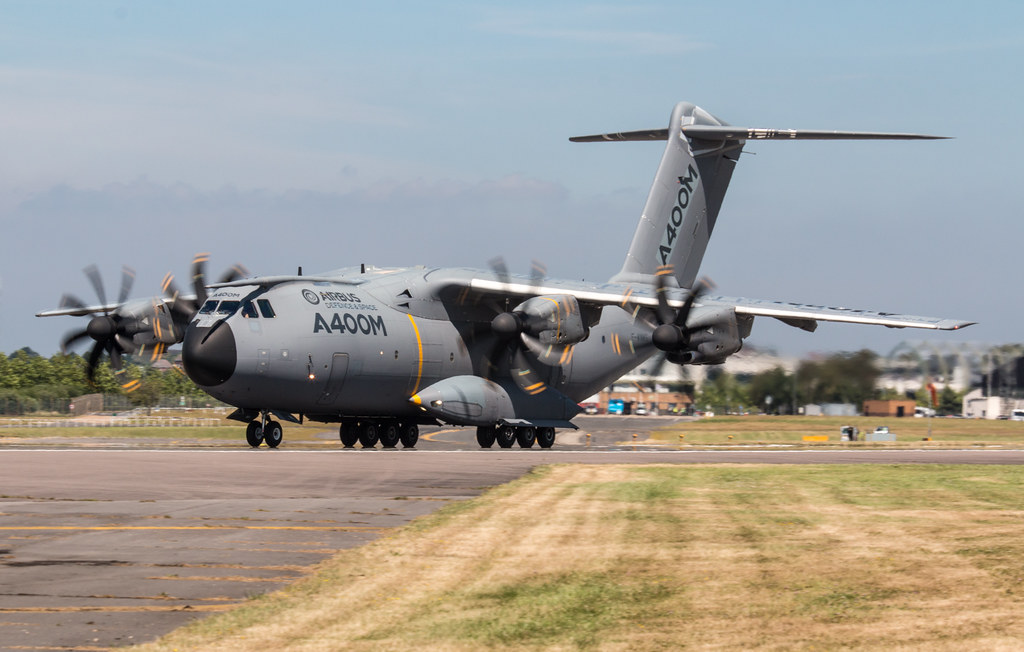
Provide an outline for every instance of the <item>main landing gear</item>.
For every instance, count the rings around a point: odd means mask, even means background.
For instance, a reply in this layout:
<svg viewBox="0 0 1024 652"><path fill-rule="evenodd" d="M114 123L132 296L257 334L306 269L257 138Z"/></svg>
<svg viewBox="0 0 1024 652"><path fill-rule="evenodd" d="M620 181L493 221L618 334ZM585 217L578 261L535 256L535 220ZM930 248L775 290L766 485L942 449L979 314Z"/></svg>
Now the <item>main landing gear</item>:
<svg viewBox="0 0 1024 652"><path fill-rule="evenodd" d="M398 421L390 419L376 420L365 420L343 421L339 427L339 438L345 448L354 448L357 442L364 448L374 448L378 441L384 449L395 449L400 442L404 448L413 448L418 440L418 424L411 422Z"/></svg>
<svg viewBox="0 0 1024 652"><path fill-rule="evenodd" d="M252 448L257 448L263 443L272 448L277 448L281 443L283 439L283 429L280 423L276 421L268 419L265 412L261 419L255 420L248 424L246 430L246 441Z"/></svg>
<svg viewBox="0 0 1024 652"><path fill-rule="evenodd" d="M530 426L503 426L477 427L476 440L482 448L491 448L495 442L501 448L511 448L517 442L521 448L532 448L535 443L542 448L551 448L555 441L555 429L549 427L537 428Z"/></svg>

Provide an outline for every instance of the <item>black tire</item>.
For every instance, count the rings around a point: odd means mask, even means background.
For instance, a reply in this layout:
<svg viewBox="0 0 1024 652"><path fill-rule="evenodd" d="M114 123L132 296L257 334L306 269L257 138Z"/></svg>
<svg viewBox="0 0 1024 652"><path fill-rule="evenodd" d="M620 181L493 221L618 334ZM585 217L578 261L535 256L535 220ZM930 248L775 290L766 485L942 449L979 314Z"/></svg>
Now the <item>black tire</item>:
<svg viewBox="0 0 1024 652"><path fill-rule="evenodd" d="M499 446L499 447L507 449L512 447L516 439L516 428L512 426L502 426L497 429L496 434L496 440Z"/></svg>
<svg viewBox="0 0 1024 652"><path fill-rule="evenodd" d="M491 448L495 442L496 434L496 428L492 426L490 427L477 427L476 437L478 444L483 448Z"/></svg>
<svg viewBox="0 0 1024 652"><path fill-rule="evenodd" d="M393 422L386 422L381 426L379 440L383 448L395 448L400 440L400 431L398 425Z"/></svg>
<svg viewBox="0 0 1024 652"><path fill-rule="evenodd" d="M263 435L261 423L258 421L252 421L247 425L246 432L246 442L253 448L258 448L263 440Z"/></svg>
<svg viewBox="0 0 1024 652"><path fill-rule="evenodd" d="M358 430L355 423L349 422L342 422L339 427L339 438L345 448L353 448L359 439L358 434Z"/></svg>
<svg viewBox="0 0 1024 652"><path fill-rule="evenodd" d="M556 436L556 432L554 428L547 427L537 428L536 439L539 446L546 449L552 447L555 441Z"/></svg>
<svg viewBox="0 0 1024 652"><path fill-rule="evenodd" d="M379 439L379 426L374 422L361 422L358 427L358 439L363 448L371 448L375 447Z"/></svg>
<svg viewBox="0 0 1024 652"><path fill-rule="evenodd" d="M530 448L534 445L536 438L536 428L527 426L529 427L520 427L516 429L516 439L520 447L525 449Z"/></svg>
<svg viewBox="0 0 1024 652"><path fill-rule="evenodd" d="M267 423L263 431L264 436L264 440L268 447L273 448L277 448L281 443L283 439L283 430L280 423L272 420Z"/></svg>
<svg viewBox="0 0 1024 652"><path fill-rule="evenodd" d="M418 425L415 423L402 423L399 428L400 434L400 440L404 448L411 448L415 447L418 441Z"/></svg>

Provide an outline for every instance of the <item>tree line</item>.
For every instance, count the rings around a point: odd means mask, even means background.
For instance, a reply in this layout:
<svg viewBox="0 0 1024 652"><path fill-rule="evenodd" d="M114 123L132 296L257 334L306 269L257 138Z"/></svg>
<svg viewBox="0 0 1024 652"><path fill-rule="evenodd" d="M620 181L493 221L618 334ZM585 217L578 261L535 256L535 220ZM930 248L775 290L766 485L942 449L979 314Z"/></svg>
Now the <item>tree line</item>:
<svg viewBox="0 0 1024 652"><path fill-rule="evenodd" d="M213 401L186 376L175 369L160 370L151 366L125 361L123 378L116 377L106 359L99 364L91 381L86 377L87 360L76 353L59 353L47 358L26 347L7 355L0 351L0 414L20 414L40 412L66 412L71 398L87 394L124 395L133 406L156 406L162 397L169 396ZM137 390L125 393L120 384L134 379L141 381Z"/></svg>
<svg viewBox="0 0 1024 652"><path fill-rule="evenodd" d="M210 397L177 369L160 370L126 360L124 378L116 378L106 360L98 365L92 383L86 376L86 359L75 353L59 353L47 358L26 347L8 355L0 352L0 414L17 414L37 412L66 412L69 399L85 394L124 395L131 404L139 406L156 406L164 396L213 402ZM818 360L806 360L800 363L795 372L789 372L779 367L750 376L734 375L714 367L700 391L695 393L696 408L724 413L740 411L792 414L795 407L811 404L850 403L860 409L866 399L909 398L891 391L878 390L875 386L881 373L877 354L867 349L852 353L840 353ZM939 392L938 414L957 414L961 412L962 394L947 387ZM923 389L910 397L923 406L930 406L930 395ZM132 379L140 380L139 388L128 394L122 390L121 383Z"/></svg>
<svg viewBox="0 0 1024 652"><path fill-rule="evenodd" d="M774 414L794 414L799 407L810 404L850 403L859 411L866 400L911 398L921 406L932 407L930 392L925 388L907 395L888 390L877 389L876 384L882 372L876 354L868 349L851 353L838 353L822 359L802 361L793 373L779 367L749 376L737 376L720 369L712 370L701 389L695 396L696 409L727 413L744 411ZM961 414L963 393L946 387L938 392L937 415Z"/></svg>

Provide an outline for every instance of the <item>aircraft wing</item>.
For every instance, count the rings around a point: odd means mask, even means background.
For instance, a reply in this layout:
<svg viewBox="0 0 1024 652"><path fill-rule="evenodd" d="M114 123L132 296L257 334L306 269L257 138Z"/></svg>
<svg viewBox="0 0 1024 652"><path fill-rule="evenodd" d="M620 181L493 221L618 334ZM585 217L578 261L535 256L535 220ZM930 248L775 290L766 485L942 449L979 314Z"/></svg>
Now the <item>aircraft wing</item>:
<svg viewBox="0 0 1024 652"><path fill-rule="evenodd" d="M790 325L807 330L814 330L817 321L880 325L892 328L916 328L940 330L957 330L976 323L960 320L898 314L840 307L830 307L778 301L723 297L702 297L701 301L718 302L735 306L736 314L773 317Z"/></svg>
<svg viewBox="0 0 1024 652"><path fill-rule="evenodd" d="M80 305L68 304L56 309L43 310L34 315L40 317L67 316L84 316L117 313L122 314L126 313L130 314L144 311L157 305L172 303L172 299L162 296L156 296L149 298L128 300L124 302L89 305L82 304ZM180 295L179 300L195 300L194 295Z"/></svg>
<svg viewBox="0 0 1024 652"><path fill-rule="evenodd" d="M813 331L819 321L879 325L894 328L915 328L939 330L957 330L976 323L970 321L898 314L885 312L767 300L705 295L698 300L696 306L707 305L733 306L738 314L771 317L803 330ZM571 294L581 303L596 306L612 305L656 307L658 302L654 288L613 283L597 285L580 282L545 280L539 284L477 277L469 282L470 289L485 293L503 294L523 297L553 294ZM682 306L685 299L685 290L672 289L668 298L669 305L677 308Z"/></svg>

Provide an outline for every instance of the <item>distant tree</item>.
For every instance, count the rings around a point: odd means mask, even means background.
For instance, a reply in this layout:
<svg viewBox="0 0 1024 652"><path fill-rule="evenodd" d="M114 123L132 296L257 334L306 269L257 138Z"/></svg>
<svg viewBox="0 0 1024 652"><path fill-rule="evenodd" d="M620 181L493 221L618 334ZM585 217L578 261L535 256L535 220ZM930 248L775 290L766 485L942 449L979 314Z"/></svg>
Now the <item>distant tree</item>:
<svg viewBox="0 0 1024 652"><path fill-rule="evenodd" d="M839 353L817 361L805 361L800 365L797 373L799 400L804 403L848 403L859 405L874 396L876 382L881 373L876 363L877 354L869 350L863 350L853 353Z"/></svg>
<svg viewBox="0 0 1024 652"><path fill-rule="evenodd" d="M721 412L728 412L750 407L751 403L745 389L732 374L720 370L716 370L710 373L697 396L696 403L698 409L710 409Z"/></svg>
<svg viewBox="0 0 1024 652"><path fill-rule="evenodd" d="M72 396L87 393L88 385L86 378L86 360L75 353L64 354L58 353L50 358L50 363L52 383L74 388Z"/></svg>
<svg viewBox="0 0 1024 652"><path fill-rule="evenodd" d="M17 351L8 357L6 373L8 380L5 386L17 389L51 382L51 372L49 361L35 353L27 347Z"/></svg>
<svg viewBox="0 0 1024 652"><path fill-rule="evenodd" d="M10 366L8 358L4 353L0 352L0 389L13 389L15 386L15 380L10 370Z"/></svg>
<svg viewBox="0 0 1024 652"><path fill-rule="evenodd" d="M776 367L770 370L756 374L751 379L747 391L751 406L756 406L771 414L779 414L785 407L790 405L793 388L793 377L781 367ZM769 396L772 400L770 405L765 402Z"/></svg>
<svg viewBox="0 0 1024 652"><path fill-rule="evenodd" d="M958 415L962 414L963 408L963 399L965 392L957 392L947 385L939 393L939 404L937 410L937 414L942 415Z"/></svg>
<svg viewBox="0 0 1024 652"><path fill-rule="evenodd" d="M142 406L149 408L159 405L160 399L165 393L163 378L164 373L154 370L151 367L142 374L139 387L128 394L129 400L133 405Z"/></svg>

